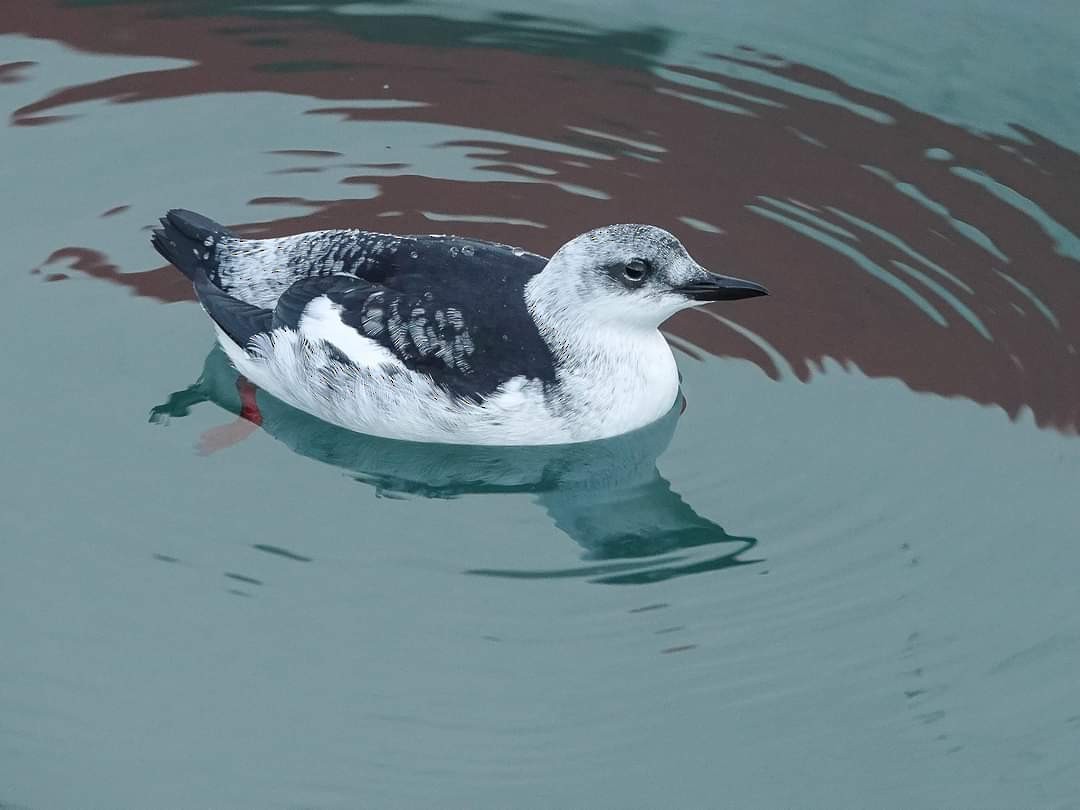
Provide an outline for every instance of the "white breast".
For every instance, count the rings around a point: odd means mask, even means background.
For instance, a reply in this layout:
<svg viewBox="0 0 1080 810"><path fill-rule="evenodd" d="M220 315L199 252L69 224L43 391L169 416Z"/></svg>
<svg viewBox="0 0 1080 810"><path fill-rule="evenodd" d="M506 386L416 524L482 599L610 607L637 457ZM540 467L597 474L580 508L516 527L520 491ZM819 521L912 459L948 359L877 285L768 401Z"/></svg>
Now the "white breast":
<svg viewBox="0 0 1080 810"><path fill-rule="evenodd" d="M575 432L582 437L597 438L618 435L644 426L660 418L670 410L678 394L678 370L671 349L659 331L612 327L607 329L598 329L564 347L570 360L561 367L558 375L561 407L572 420Z"/></svg>

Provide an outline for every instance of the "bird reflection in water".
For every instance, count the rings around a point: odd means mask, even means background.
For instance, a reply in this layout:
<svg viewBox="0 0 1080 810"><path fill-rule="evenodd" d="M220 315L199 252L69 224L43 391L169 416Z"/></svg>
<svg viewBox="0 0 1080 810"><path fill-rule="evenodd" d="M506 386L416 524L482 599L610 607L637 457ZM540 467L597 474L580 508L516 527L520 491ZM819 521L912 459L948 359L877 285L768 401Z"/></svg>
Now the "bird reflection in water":
<svg viewBox="0 0 1080 810"><path fill-rule="evenodd" d="M746 557L758 540L729 534L686 504L657 469L657 459L668 447L682 408L682 399L663 419L636 431L606 440L576 444L523 447L430 444L387 439L351 432L309 416L259 391L238 374L217 347L208 356L199 380L152 410L150 420L159 423L188 414L191 407L209 401L241 417L248 430L258 426L297 453L343 469L356 480L373 486L381 496L415 496L444 499L470 494L531 493L559 528L583 548L583 565L555 570L470 569L466 573L494 577L532 579L579 577L606 584L641 584L761 562ZM234 438L245 434L244 426L229 426Z"/></svg>

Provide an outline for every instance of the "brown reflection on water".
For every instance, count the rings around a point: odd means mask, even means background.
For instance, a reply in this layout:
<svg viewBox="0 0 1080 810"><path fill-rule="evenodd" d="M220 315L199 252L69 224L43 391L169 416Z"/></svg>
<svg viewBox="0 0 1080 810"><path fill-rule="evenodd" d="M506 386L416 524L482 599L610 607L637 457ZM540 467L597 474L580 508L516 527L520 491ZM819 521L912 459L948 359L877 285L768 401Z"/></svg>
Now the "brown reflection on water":
<svg viewBox="0 0 1080 810"><path fill-rule="evenodd" d="M1073 432L1080 423L1080 247L1080 155L1018 126L1012 138L978 133L849 86L835 76L744 50L739 56L716 55L713 72L666 66L651 72L492 49L431 47L364 41L316 24L261 20L152 17L143 8L67 9L16 5L0 27L58 39L89 50L181 57L197 63L191 67L135 74L67 88L16 111L13 125L51 120L69 103L99 99L127 102L222 92L272 91L314 97L309 114L326 118L328 126L358 127L375 120L452 124L477 130L477 138L458 144L483 163L468 183L418 176L387 151L387 166L349 165L343 157L300 142L266 158L267 172L328 172L324 200L253 199L246 235L275 235L319 228L359 226L401 232L459 232L551 253L565 240L588 227L619 221L652 222L677 232L707 268L761 280L774 291L767 301L716 308L684 314L667 325L672 334L714 354L750 359L775 378L789 371L806 380L827 357L855 365L871 376L898 377L913 389L999 405L1012 415L1028 405L1039 424ZM124 273L100 255L72 253L70 248L52 258L167 301L184 295L172 270ZM371 200L335 200L341 182L372 184L381 192ZM585 149L581 155L508 143L513 135ZM393 98L420 104L395 110L362 105L357 102ZM431 214L486 216L490 221L432 221ZM274 215L282 202L291 214Z"/></svg>
<svg viewBox="0 0 1080 810"><path fill-rule="evenodd" d="M25 71L37 64L31 61L17 61L19 62L0 63L0 84L11 84L26 80Z"/></svg>

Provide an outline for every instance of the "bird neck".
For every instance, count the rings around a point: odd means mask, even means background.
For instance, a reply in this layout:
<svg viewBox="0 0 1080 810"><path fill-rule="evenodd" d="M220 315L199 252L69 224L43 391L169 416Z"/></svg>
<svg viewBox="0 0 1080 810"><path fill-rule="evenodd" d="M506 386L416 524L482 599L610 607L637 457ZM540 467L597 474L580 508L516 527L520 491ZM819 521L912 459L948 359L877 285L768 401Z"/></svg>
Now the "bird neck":
<svg viewBox="0 0 1080 810"><path fill-rule="evenodd" d="M660 418L670 410L678 393L678 370L670 348L657 327L623 320L604 312L602 302L596 307L580 302L560 300L558 292L543 284L531 285L541 278L537 275L526 289L526 299L532 316L555 358L559 409L573 414L581 430L597 437L614 435L641 427Z"/></svg>

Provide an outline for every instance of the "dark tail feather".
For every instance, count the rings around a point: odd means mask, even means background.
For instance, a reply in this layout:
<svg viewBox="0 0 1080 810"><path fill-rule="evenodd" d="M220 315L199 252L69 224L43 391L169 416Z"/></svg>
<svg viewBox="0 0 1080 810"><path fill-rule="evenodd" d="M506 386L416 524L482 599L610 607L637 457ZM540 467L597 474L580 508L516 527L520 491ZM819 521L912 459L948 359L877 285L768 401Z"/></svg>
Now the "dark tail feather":
<svg viewBox="0 0 1080 810"><path fill-rule="evenodd" d="M159 253L190 279L194 280L197 271L201 269L213 283L217 283L219 279L219 264L218 253L222 239L235 238L226 227L196 213L181 209L172 209L160 220L162 227L153 231L152 244Z"/></svg>

